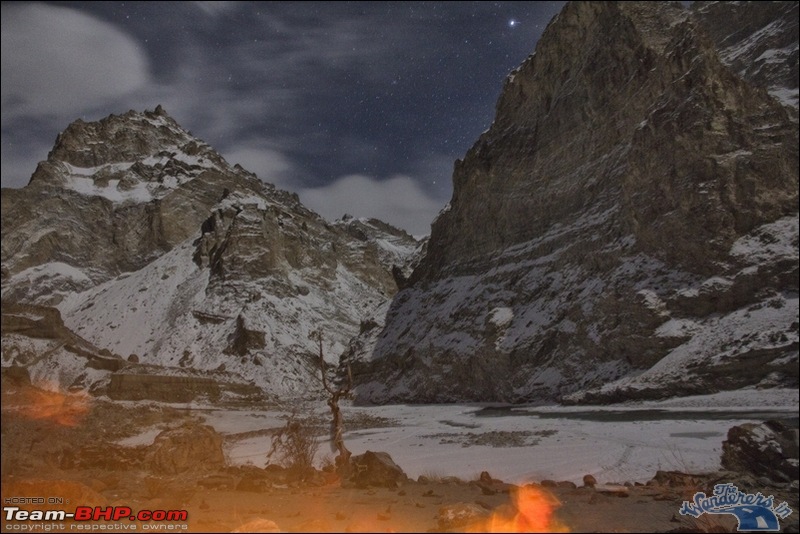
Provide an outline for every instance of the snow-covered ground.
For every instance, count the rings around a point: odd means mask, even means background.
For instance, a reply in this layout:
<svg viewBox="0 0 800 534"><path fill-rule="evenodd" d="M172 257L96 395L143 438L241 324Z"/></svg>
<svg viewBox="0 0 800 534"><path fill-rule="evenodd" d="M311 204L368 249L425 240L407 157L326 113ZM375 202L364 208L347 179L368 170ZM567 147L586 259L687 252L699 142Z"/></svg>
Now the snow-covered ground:
<svg viewBox="0 0 800 534"><path fill-rule="evenodd" d="M388 452L410 477L426 476L456 476L467 480L476 478L484 469L496 478L515 483L547 479L572 481L581 484L584 474L592 474L601 482L648 481L658 469L700 473L719 469L721 446L730 426L777 417L798 417L798 391L785 390L745 390L663 401L597 407L523 406L488 407L484 405L395 405L372 407L342 406L346 425L364 415L383 418L382 424L348 431L344 435L347 446L356 455L368 450ZM194 406L193 410L223 434L236 434L281 427L287 412L215 409ZM232 441L226 453L233 463L263 466L271 443L268 435L263 434ZM152 442L155 434L150 431L125 442L130 445ZM325 441L318 454L319 459L332 454ZM328 408L321 403L312 410L324 418Z"/></svg>

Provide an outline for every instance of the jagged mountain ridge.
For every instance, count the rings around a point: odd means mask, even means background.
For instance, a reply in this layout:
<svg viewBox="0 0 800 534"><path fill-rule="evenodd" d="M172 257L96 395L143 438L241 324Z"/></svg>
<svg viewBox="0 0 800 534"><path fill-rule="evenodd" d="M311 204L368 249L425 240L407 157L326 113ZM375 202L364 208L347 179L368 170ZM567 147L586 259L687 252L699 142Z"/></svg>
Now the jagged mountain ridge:
<svg viewBox="0 0 800 534"><path fill-rule="evenodd" d="M191 136L159 107L154 111L111 116L96 122L75 121L58 138L46 161L41 162L25 189L3 189L2 226L3 302L58 306L66 326L96 346L140 363L118 373L214 371L228 379L255 383L273 395L312 394L317 387L316 343L309 337L313 330L322 330L326 357L334 363L368 312L397 291L391 267L404 264L419 244L407 233L374 220L352 220L329 223L303 206L295 195L277 189L238 166L231 166L207 144ZM3 364L27 365L34 345L17 337L3 337ZM62 386L99 386L97 373L60 372ZM52 357L35 362L58 378L56 352ZM31 375L43 377L48 372L35 368ZM145 365L161 366L161 370L142 370Z"/></svg>
<svg viewBox="0 0 800 534"><path fill-rule="evenodd" d="M794 111L766 91L784 82L769 77L783 69L762 69L761 84L753 84L730 63L733 43L723 49L708 35L701 18L673 3L569 3L547 28L532 55L506 79L492 126L455 166L453 200L434 222L425 258L390 306L384 325L365 334L370 341L353 342L348 359L354 370L362 402L521 401L567 398L578 401L657 397L747 386L797 383L797 257L798 139ZM750 29L737 41L751 47L758 29Z"/></svg>
<svg viewBox="0 0 800 534"><path fill-rule="evenodd" d="M208 210L220 198L227 180L237 181L240 188L256 191L260 187L254 177L234 172L205 144L193 138L159 108L154 112L139 114L133 112L92 123L76 121L60 134L47 159L39 164L26 188L3 190L3 278L53 261L86 267L84 287L104 281L120 273L137 269L193 234L209 214ZM88 228L83 224L84 217L109 223Z"/></svg>

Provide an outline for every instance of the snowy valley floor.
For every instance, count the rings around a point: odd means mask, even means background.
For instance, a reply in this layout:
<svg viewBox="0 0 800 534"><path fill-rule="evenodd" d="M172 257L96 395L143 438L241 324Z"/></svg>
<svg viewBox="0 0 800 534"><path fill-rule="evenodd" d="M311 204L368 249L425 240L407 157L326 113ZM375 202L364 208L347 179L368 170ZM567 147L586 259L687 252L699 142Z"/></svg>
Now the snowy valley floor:
<svg viewBox="0 0 800 534"><path fill-rule="evenodd" d="M454 505L506 517L515 514L514 494L518 486L550 480L560 482L542 490L559 501L551 528L567 528L572 531L661 532L721 527L731 532L737 526L731 515L700 524L677 514L680 506L697 488L663 484L639 485L650 481L658 470L704 473L718 472L722 442L730 426L780 417L797 428L798 394L794 390L746 391L649 403L595 407L449 405L421 406L342 407L347 428L344 441L355 455L369 450L387 452L412 480L396 488L343 488L333 477L322 485L273 484L258 491L241 491L245 470L264 466L274 431L284 426L291 409L215 407L199 404L114 403L100 400L54 402L60 416L27 417L24 391L3 387L3 498L30 496L69 498L89 506L129 506L133 509L186 509L190 520L172 525L180 530L225 532L247 525L243 531L266 531L275 525L283 531L440 531L485 530L487 523L445 523L442 519ZM226 459L230 467L210 473L160 474L145 470L132 452L152 444L159 431L181 425L186 419L203 420L223 435ZM297 417L307 422L324 441L328 408L321 402L297 408ZM797 492L768 487L749 487L747 491L774 492L797 511ZM140 530L164 529L165 524L130 522ZM580 487L587 473L599 481L598 489ZM477 482L485 470L494 479L491 489ZM324 443L317 456L319 464L332 454ZM722 481L718 473L703 479L703 485ZM796 512L783 526L796 528ZM15 526L3 516L3 532Z"/></svg>
<svg viewBox="0 0 800 534"><path fill-rule="evenodd" d="M798 392L793 390L745 390L665 401L591 407L539 406L395 405L371 407L343 407L347 431L344 436L349 449L356 455L368 450L388 452L412 479L425 474L440 477L452 475L469 481L485 470L501 480L517 484L544 480L571 481L580 485L584 475L591 474L600 482L646 482L659 470L675 470L698 473L719 469L721 445L730 427L747 422L761 422L768 419L798 419ZM289 412L210 410L197 407L195 411L220 432L232 437L228 445L232 463L264 466L270 442L262 436L235 439L236 435L281 426ZM311 407L320 420L326 420L327 406ZM155 436L151 433L132 439L131 443L141 444Z"/></svg>

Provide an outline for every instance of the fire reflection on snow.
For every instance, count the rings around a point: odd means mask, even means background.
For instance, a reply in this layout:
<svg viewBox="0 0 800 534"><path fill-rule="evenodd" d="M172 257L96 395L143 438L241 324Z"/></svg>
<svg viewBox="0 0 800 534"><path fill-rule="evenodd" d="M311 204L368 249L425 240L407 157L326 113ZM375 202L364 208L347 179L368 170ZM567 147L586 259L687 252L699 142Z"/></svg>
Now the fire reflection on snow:
<svg viewBox="0 0 800 534"><path fill-rule="evenodd" d="M30 388L19 392L20 398L16 400L13 411L25 418L50 421L63 426L73 427L80 423L84 416L88 413L90 406L90 400L87 394L82 392L68 393Z"/></svg>

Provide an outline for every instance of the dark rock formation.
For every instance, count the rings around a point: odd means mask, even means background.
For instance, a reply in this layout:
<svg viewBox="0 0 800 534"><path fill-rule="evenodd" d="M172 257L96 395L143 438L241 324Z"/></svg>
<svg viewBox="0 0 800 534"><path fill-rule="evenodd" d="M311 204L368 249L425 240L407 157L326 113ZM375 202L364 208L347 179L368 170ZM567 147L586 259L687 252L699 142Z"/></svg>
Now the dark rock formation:
<svg viewBox="0 0 800 534"><path fill-rule="evenodd" d="M256 330L250 330L245 325L245 319L240 314L237 318L235 330L231 336L229 345L226 352L243 356L250 350L256 350L264 348L265 344L265 340L264 333Z"/></svg>
<svg viewBox="0 0 800 534"><path fill-rule="evenodd" d="M407 476L403 471L392 459L388 453L382 452L378 452L366 451L363 455L351 456L352 474L351 480L357 487L364 488L372 486L377 487L386 487L393 488L408 480Z"/></svg>
<svg viewBox="0 0 800 534"><path fill-rule="evenodd" d="M219 383L213 378L143 374L116 373L111 375L110 382L107 391L108 396L115 400L156 400L164 402L188 402L198 397L205 396L212 400L217 400L220 395Z"/></svg>
<svg viewBox="0 0 800 534"><path fill-rule="evenodd" d="M698 20L714 42L724 63L749 82L768 91L784 104L797 110L798 104L798 60L800 52L797 45L800 34L800 24L798 20L798 2L785 1L727 3L699 1L692 4L693 17Z"/></svg>
<svg viewBox="0 0 800 534"><path fill-rule="evenodd" d="M26 188L4 189L2 197L4 279L24 270L58 262L78 268L72 276L60 276L45 288L27 287L17 284L11 296L4 293L4 300L41 297L48 303L58 302L54 289L84 289L124 272L138 269L194 234L224 190L232 184L249 191L258 191L262 187L254 175L234 172L209 146L194 138L162 110L157 112L128 113L94 122L76 121L60 134L46 161L40 163ZM63 287L69 279L75 287Z"/></svg>
<svg viewBox="0 0 800 534"><path fill-rule="evenodd" d="M434 222L425 257L392 303L382 332L351 346L350 357L361 401L522 401L565 398L578 402L601 402L630 398L653 398L731 389L753 384L796 386L798 133L792 110L728 65L700 17L676 4L572 2L549 24L532 55L505 80L493 124L455 166L453 200ZM771 8L760 24L790 24L792 9ZM750 34L759 23L748 19ZM725 10L730 3L721 3L712 9Z"/></svg>
<svg viewBox="0 0 800 534"><path fill-rule="evenodd" d="M212 471L223 467L225 463L222 447L222 438L212 427L195 423L188 423L176 429L166 430L160 433L148 450L147 466L155 473L166 475L173 475L186 472L193 472Z"/></svg>
<svg viewBox="0 0 800 534"><path fill-rule="evenodd" d="M790 428L778 421L768 421L760 424L750 423L732 427L728 432L727 440L723 442L722 465L725 469L749 474L756 478L765 477L776 482L787 483L800 479L800 469L798 447L798 428Z"/></svg>

